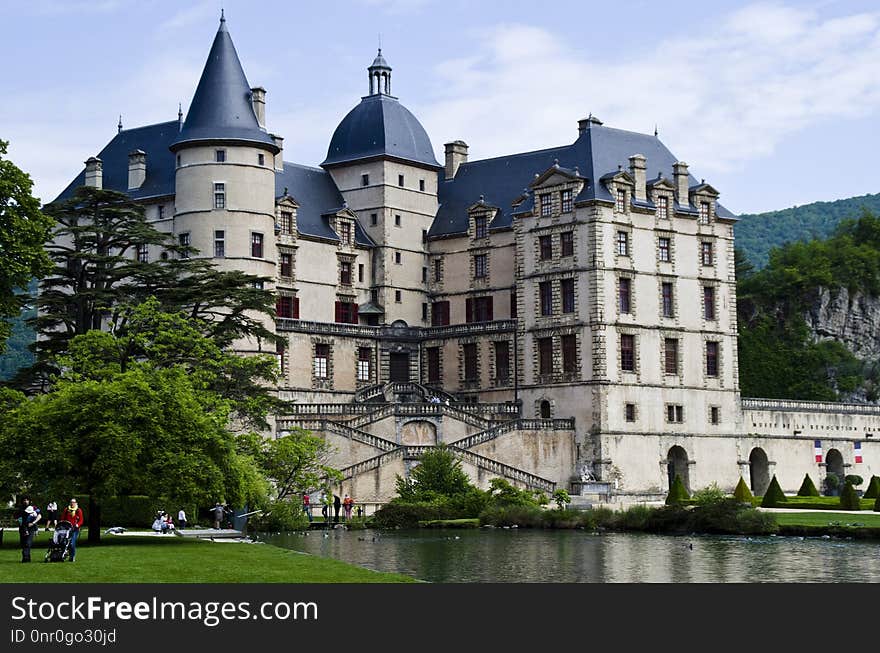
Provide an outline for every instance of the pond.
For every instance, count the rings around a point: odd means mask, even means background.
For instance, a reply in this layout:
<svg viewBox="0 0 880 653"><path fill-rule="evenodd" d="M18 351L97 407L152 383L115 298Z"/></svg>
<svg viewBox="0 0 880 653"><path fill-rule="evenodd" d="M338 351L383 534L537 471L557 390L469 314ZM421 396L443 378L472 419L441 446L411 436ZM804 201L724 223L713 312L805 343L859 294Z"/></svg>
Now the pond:
<svg viewBox="0 0 880 653"><path fill-rule="evenodd" d="M261 537L267 543L315 555L334 558L379 571L403 573L426 581L476 583L484 582L635 583L642 582L685 583L740 582L880 582L880 542L794 537L674 536L624 533L594 533L578 530L482 529L429 529L410 531L346 531L340 530L285 533Z"/></svg>

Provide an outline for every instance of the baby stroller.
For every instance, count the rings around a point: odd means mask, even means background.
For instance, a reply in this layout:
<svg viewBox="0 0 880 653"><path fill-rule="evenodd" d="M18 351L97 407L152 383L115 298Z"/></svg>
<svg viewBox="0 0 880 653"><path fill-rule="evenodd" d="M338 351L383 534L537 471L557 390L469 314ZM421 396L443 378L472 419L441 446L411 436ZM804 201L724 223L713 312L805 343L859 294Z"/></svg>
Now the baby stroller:
<svg viewBox="0 0 880 653"><path fill-rule="evenodd" d="M69 557L71 537L73 526L69 521L60 521L57 525L45 557L44 562L63 562Z"/></svg>

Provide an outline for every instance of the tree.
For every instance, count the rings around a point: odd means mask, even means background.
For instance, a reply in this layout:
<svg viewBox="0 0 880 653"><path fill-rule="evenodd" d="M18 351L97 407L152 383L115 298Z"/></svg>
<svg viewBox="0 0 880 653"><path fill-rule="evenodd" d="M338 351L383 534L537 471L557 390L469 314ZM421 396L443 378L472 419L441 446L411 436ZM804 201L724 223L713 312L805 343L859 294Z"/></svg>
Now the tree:
<svg viewBox="0 0 880 653"><path fill-rule="evenodd" d="M880 497L880 477L873 474L869 482L868 487L863 496L863 498L876 498Z"/></svg>
<svg viewBox="0 0 880 653"><path fill-rule="evenodd" d="M762 500L761 506L770 508L777 507L786 502L787 498L781 488L777 480L774 474Z"/></svg>
<svg viewBox="0 0 880 653"><path fill-rule="evenodd" d="M559 488L554 492L552 497L554 502L556 503L559 510L563 510L565 506L571 503L571 497L565 489Z"/></svg>
<svg viewBox="0 0 880 653"><path fill-rule="evenodd" d="M9 143L0 139L0 354L4 349L6 340L11 333L11 324L5 319L18 316L28 297L20 291L26 288L32 278L41 276L50 270L51 264L43 246L47 241L53 221L40 211L40 201L31 195L33 185L30 176L5 157Z"/></svg>
<svg viewBox="0 0 880 653"><path fill-rule="evenodd" d="M854 511L861 510L861 506L859 497L852 482L847 480L841 493L840 498L840 503L841 509Z"/></svg>
<svg viewBox="0 0 880 653"><path fill-rule="evenodd" d="M813 496L817 497L821 495L809 475L806 473L804 479L798 491L797 496L805 496L803 497Z"/></svg>
<svg viewBox="0 0 880 653"><path fill-rule="evenodd" d="M430 501L438 496L451 497L469 492L474 487L463 470L460 463L446 446L438 446L425 452L419 459L419 463L411 473L409 482L398 475L397 480L397 491L400 498L406 501Z"/></svg>

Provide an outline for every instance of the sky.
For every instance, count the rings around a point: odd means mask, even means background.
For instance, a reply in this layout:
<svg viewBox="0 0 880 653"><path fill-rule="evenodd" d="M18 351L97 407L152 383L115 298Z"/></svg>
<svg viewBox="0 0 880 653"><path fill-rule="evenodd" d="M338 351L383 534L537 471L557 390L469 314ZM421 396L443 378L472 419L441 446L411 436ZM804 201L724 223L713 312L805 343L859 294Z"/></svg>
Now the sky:
<svg viewBox="0 0 880 653"><path fill-rule="evenodd" d="M880 149L880 11L875 0L831 0L763 2L630 1L626 3L560 0L545 4L516 0L338 0L331 2L215 0L184 2L133 0L0 0L4 28L0 46L0 139L11 142L8 157L34 178L34 194L48 203L115 134L120 114L125 128L176 119L179 102L186 113L216 31L221 7L250 85L266 87L268 131L284 136L285 160L315 166L324 159L334 128L368 90L367 69L380 42L393 72L392 90L426 127L440 162L444 143L461 138L469 144L471 160L573 143L579 119L591 113L612 127L658 135L671 151L721 192L721 202L735 213L750 213L880 192L876 154Z"/></svg>

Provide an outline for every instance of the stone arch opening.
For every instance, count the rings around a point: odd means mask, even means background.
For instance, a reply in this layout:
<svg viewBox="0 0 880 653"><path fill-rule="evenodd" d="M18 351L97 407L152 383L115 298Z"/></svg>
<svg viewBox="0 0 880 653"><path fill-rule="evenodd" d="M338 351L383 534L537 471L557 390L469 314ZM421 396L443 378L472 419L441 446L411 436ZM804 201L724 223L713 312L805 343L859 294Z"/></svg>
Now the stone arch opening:
<svg viewBox="0 0 880 653"><path fill-rule="evenodd" d="M539 405L539 411L541 419L551 419L551 406L550 401L546 400L542 400Z"/></svg>
<svg viewBox="0 0 880 653"><path fill-rule="evenodd" d="M667 463L668 485L671 487L677 474L680 477L686 489L690 492L689 473L689 463L687 454L684 448L678 445L671 447L667 455Z"/></svg>
<svg viewBox="0 0 880 653"><path fill-rule="evenodd" d="M756 447L751 452L749 458L750 484L752 493L757 496L763 496L770 482L769 467L769 461L766 452L761 448Z"/></svg>
<svg viewBox="0 0 880 653"><path fill-rule="evenodd" d="M431 446L437 444L437 434L436 425L431 422L423 420L415 420L406 423L401 427L400 436L400 443L405 446L416 446L427 445Z"/></svg>
<svg viewBox="0 0 880 653"><path fill-rule="evenodd" d="M838 449L833 448L828 450L825 456L825 468L826 476L825 489L827 493L833 496L838 496L841 488L845 474L844 462L842 454ZM827 474L834 474L837 478L838 485L828 485Z"/></svg>

